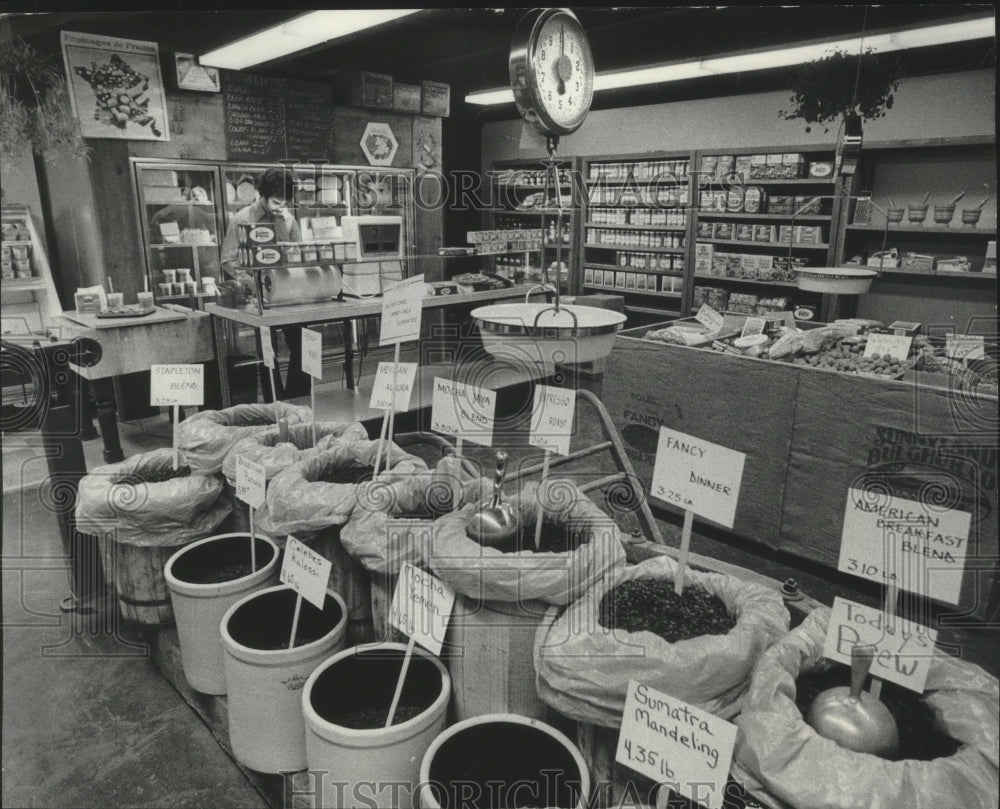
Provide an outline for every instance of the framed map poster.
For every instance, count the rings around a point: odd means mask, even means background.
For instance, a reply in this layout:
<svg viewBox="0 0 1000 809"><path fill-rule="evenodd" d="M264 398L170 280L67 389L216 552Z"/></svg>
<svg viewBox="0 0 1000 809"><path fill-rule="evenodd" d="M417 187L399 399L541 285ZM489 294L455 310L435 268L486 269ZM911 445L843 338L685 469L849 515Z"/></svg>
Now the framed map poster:
<svg viewBox="0 0 1000 809"><path fill-rule="evenodd" d="M63 31L61 40L71 102L74 114L80 122L83 137L166 141L170 140L166 101L156 43Z"/></svg>

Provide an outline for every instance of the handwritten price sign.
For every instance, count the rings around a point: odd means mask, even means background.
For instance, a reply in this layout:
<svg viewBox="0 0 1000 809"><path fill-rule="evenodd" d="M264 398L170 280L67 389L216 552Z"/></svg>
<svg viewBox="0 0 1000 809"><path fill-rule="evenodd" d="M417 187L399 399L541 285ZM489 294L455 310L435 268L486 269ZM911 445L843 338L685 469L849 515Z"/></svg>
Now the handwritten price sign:
<svg viewBox="0 0 1000 809"><path fill-rule="evenodd" d="M848 494L837 570L883 584L895 583L899 588L951 604L958 604L967 552L971 514L956 510L944 511L930 504L852 488Z"/></svg>
<svg viewBox="0 0 1000 809"><path fill-rule="evenodd" d="M240 455L236 457L236 496L242 501L248 504L251 508L258 509L264 504L266 488L266 474L264 466L256 463Z"/></svg>
<svg viewBox="0 0 1000 809"><path fill-rule="evenodd" d="M268 368L275 369L275 354L271 337L270 327L261 327L260 334L262 353L262 358L265 364Z"/></svg>
<svg viewBox="0 0 1000 809"><path fill-rule="evenodd" d="M390 610L389 619L392 625L437 656L443 645L455 598L454 592L434 576L406 562L402 565Z"/></svg>
<svg viewBox="0 0 1000 809"><path fill-rule="evenodd" d="M322 336L320 332L311 329L303 328L301 332L301 344L302 352L301 363L302 371L318 380L322 380Z"/></svg>
<svg viewBox="0 0 1000 809"><path fill-rule="evenodd" d="M170 365L150 365L151 381L151 391L150 402L151 406L200 406L204 404L204 365L172 364Z"/></svg>
<svg viewBox="0 0 1000 809"><path fill-rule="evenodd" d="M393 409L398 412L408 410L413 391L418 363L399 363L396 378L395 402L393 404L393 362L380 362L374 381L369 407L374 410L386 410Z"/></svg>
<svg viewBox="0 0 1000 809"><path fill-rule="evenodd" d="M294 537L288 536L284 558L280 574L280 581L294 588L298 594L321 610L325 603L327 587L332 566L331 561L314 552Z"/></svg>
<svg viewBox="0 0 1000 809"><path fill-rule="evenodd" d="M733 528L746 454L661 426L652 482L651 494L670 504L719 523L729 528Z"/></svg>
<svg viewBox="0 0 1000 809"><path fill-rule="evenodd" d="M432 401L432 430L444 434L454 435L485 446L491 446L496 402L496 392L469 385L435 377Z"/></svg>
<svg viewBox="0 0 1000 809"><path fill-rule="evenodd" d="M575 395L572 390L542 385L538 385L535 389L533 416L529 444L553 451L561 455L569 455L575 407Z"/></svg>
<svg viewBox="0 0 1000 809"><path fill-rule="evenodd" d="M648 686L630 680L625 703L616 756L616 761L711 809L722 809L737 731L735 725Z"/></svg>
<svg viewBox="0 0 1000 809"><path fill-rule="evenodd" d="M379 344L383 346L402 342L419 340L423 301L426 289L423 275L417 275L393 286L383 294Z"/></svg>

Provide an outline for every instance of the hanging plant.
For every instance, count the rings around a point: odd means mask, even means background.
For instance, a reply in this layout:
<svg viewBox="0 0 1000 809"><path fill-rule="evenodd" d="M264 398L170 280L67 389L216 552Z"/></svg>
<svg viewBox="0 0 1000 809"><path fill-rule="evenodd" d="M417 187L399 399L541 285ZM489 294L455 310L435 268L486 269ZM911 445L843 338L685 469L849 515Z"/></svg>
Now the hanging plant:
<svg viewBox="0 0 1000 809"><path fill-rule="evenodd" d="M6 155L14 155L27 148L36 153L55 152L84 158L90 151L83 140L79 123L72 111L65 75L55 60L41 56L29 45L20 38L0 44L0 152Z"/></svg>
<svg viewBox="0 0 1000 809"><path fill-rule="evenodd" d="M883 117L893 105L894 95L903 72L902 64L896 55L876 55L869 50L860 55L837 51L807 64L798 71L792 87L791 108L779 112L786 120L801 118L808 124L824 124L824 132L830 131L826 124L855 116L865 120L872 120ZM806 132L811 131L811 126L806 126Z"/></svg>

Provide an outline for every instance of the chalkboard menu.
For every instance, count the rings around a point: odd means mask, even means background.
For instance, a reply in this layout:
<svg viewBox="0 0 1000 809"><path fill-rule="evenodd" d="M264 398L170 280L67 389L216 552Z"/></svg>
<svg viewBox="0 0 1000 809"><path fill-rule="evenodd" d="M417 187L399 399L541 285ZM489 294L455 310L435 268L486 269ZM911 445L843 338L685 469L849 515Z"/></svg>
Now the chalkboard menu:
<svg viewBox="0 0 1000 809"><path fill-rule="evenodd" d="M227 153L229 160L272 162L287 158L296 160L325 159L330 158L330 142L332 90L328 85L226 71L223 75L223 94L225 114Z"/></svg>
<svg viewBox="0 0 1000 809"><path fill-rule="evenodd" d="M288 81L286 88L286 157L304 162L313 159L327 159L331 158L332 96L332 88L328 85L310 82Z"/></svg>
<svg viewBox="0 0 1000 809"><path fill-rule="evenodd" d="M285 83L283 79L251 75L238 72L226 71L223 86L227 148L229 160L277 161L285 157Z"/></svg>

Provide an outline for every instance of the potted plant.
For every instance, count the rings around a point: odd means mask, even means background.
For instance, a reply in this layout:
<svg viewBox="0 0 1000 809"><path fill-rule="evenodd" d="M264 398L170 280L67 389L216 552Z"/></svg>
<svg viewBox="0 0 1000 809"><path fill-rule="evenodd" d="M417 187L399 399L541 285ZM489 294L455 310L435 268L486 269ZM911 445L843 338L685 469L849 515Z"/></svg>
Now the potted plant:
<svg viewBox="0 0 1000 809"><path fill-rule="evenodd" d="M40 55L22 39L13 39L0 45L0 154L15 156L26 149L37 155L46 152L64 153L76 157L85 157L90 150L84 144L79 123L72 111L66 79L61 67L54 59Z"/></svg>
<svg viewBox="0 0 1000 809"><path fill-rule="evenodd" d="M808 125L805 130L810 133L812 124L824 125L824 133L829 131L828 124L843 119L848 130L855 128L860 129L860 122L882 118L892 107L899 80L902 75L902 65L896 54L876 55L870 49L858 55L837 51L808 63L796 72L792 87L791 108L779 112L786 120L803 119Z"/></svg>

